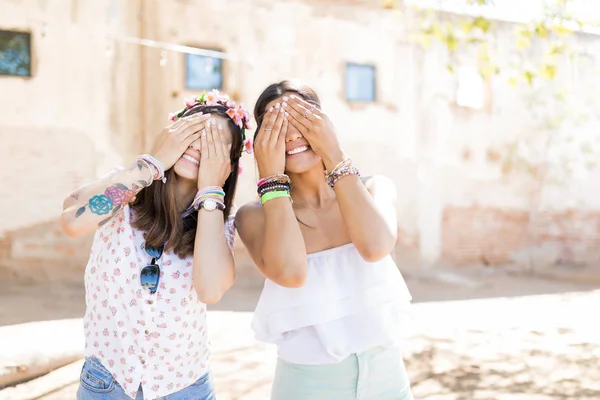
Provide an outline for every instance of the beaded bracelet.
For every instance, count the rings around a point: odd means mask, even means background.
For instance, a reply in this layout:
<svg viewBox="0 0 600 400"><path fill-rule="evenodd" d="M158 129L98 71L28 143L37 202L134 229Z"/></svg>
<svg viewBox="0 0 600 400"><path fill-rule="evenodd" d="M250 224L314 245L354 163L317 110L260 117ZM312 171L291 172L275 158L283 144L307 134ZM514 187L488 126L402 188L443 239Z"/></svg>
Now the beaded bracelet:
<svg viewBox="0 0 600 400"><path fill-rule="evenodd" d="M257 184L258 188L259 187L265 184L270 183L276 182L277 183L287 183L291 184L291 179L285 174L279 174L265 178L262 178Z"/></svg>
<svg viewBox="0 0 600 400"><path fill-rule="evenodd" d="M150 164L155 168L156 172L154 176L154 180L160 180L164 183L166 183L165 171L164 167L160 161L154 157L148 154L143 154L137 158L145 161Z"/></svg>
<svg viewBox="0 0 600 400"><path fill-rule="evenodd" d="M346 176L355 175L361 176L357 168L352 165L351 159L347 158L339 163L333 168L331 172L325 171L325 178L327 182L329 187L333 190L337 182L342 178Z"/></svg>
<svg viewBox="0 0 600 400"><path fill-rule="evenodd" d="M288 190L286 191L291 191L291 185L288 183L282 183L272 182L274 183L270 183L264 184L262 185L257 188L257 192L260 196L261 195L268 191L272 191L277 189Z"/></svg>
<svg viewBox="0 0 600 400"><path fill-rule="evenodd" d="M266 193L261 196L261 204L263 205L267 202L276 198L285 197L292 199L291 198L289 191L282 190L278 191L271 191Z"/></svg>

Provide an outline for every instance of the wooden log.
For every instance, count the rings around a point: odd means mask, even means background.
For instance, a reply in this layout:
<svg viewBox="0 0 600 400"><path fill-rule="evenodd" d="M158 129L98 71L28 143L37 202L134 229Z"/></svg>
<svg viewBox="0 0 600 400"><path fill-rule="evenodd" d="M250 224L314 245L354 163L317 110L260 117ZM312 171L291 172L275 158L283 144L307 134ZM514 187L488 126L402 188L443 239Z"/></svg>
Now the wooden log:
<svg viewBox="0 0 600 400"><path fill-rule="evenodd" d="M80 373L83 363L83 359L77 361L52 371L47 374L40 377L19 385L0 390L0 399L5 400L35 400L58 391L79 381Z"/></svg>
<svg viewBox="0 0 600 400"><path fill-rule="evenodd" d="M81 319L64 319L66 320L43 321L0 327L0 388L17 384L43 375L62 366L69 364L83 357L84 343L82 324Z"/></svg>

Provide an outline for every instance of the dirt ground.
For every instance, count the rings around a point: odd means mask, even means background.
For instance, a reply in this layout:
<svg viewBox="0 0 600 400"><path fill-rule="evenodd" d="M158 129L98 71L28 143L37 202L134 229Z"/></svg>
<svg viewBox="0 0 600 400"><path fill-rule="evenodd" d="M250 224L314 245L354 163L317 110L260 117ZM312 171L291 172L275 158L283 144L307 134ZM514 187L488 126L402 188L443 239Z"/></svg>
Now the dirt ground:
<svg viewBox="0 0 600 400"><path fill-rule="evenodd" d="M405 278L414 298L414 326L406 338L405 359L411 378L415 399L441 400L600 399L600 326L596 325L600 293L593 285L560 282L484 268L471 268L459 270L420 270L405 272ZM250 327L251 313L261 289L237 285L209 314L209 329L213 347L212 365L220 400L268 400L275 359L275 348L254 341ZM32 321L81 317L84 311L83 288L77 285L26 284L4 280L0 290L0 326ZM48 400L74 399L78 376L74 371L68 384L58 391L34 398Z"/></svg>

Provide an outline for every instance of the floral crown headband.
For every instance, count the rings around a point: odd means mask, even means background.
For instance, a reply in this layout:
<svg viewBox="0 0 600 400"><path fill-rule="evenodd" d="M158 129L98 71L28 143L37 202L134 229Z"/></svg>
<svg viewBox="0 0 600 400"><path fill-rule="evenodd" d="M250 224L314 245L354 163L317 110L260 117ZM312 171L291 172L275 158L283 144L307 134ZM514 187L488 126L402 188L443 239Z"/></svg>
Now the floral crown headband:
<svg viewBox="0 0 600 400"><path fill-rule="evenodd" d="M242 146L242 150L250 154L252 151L252 144L250 140L246 138L245 130L250 128L250 115L241 103L238 105L226 95L221 95L217 89L210 92L204 92L199 96L193 96L185 100L185 107L181 111L169 114L169 119L174 122L181 118L190 110L199 106L221 106L227 109L226 113L231 119L241 130Z"/></svg>

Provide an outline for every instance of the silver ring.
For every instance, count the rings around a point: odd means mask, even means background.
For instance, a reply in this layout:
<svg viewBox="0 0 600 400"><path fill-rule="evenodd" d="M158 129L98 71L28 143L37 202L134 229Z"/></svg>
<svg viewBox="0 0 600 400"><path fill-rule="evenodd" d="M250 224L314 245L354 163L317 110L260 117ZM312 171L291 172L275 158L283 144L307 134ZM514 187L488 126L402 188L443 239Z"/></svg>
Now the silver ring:
<svg viewBox="0 0 600 400"><path fill-rule="evenodd" d="M308 117L311 113L311 111L310 110L306 110L304 114L304 118L308 118Z"/></svg>
<svg viewBox="0 0 600 400"><path fill-rule="evenodd" d="M310 110L311 113L315 108L317 106L313 104Z"/></svg>
<svg viewBox="0 0 600 400"><path fill-rule="evenodd" d="M270 131L274 128L264 128L265 131Z"/></svg>

